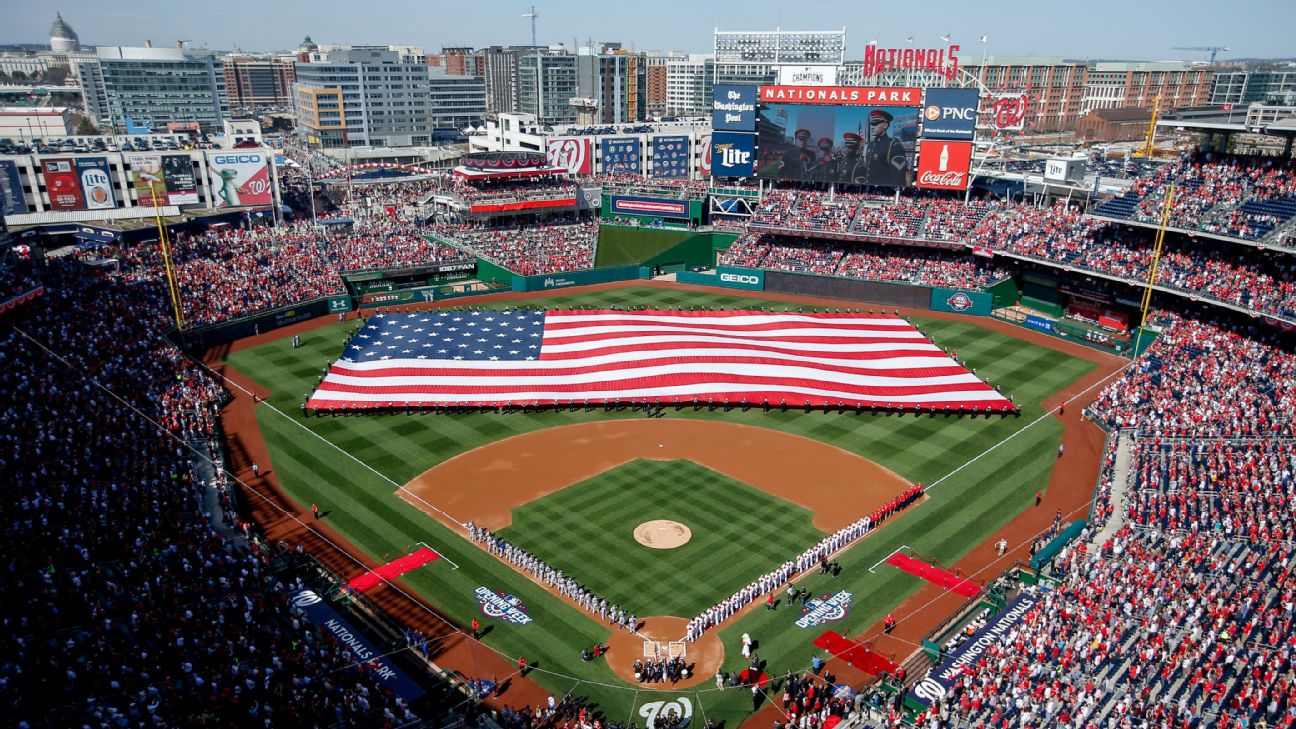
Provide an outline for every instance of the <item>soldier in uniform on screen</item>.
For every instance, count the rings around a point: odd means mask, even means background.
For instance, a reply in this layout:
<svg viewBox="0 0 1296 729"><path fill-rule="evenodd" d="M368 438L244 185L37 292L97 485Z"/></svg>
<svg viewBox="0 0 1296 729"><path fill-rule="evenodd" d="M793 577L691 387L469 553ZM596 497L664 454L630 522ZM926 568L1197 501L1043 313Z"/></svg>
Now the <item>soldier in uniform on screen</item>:
<svg viewBox="0 0 1296 729"><path fill-rule="evenodd" d="M890 122L894 119L891 114L881 109L874 109L869 116L869 142L865 155L865 179L858 181L867 184L886 186L902 186L906 183L907 161L905 150L901 141L887 135Z"/></svg>
<svg viewBox="0 0 1296 729"><path fill-rule="evenodd" d="M806 179L825 181L831 181L835 179L836 173L836 157L832 139L828 137L822 137L817 141L818 153L807 172Z"/></svg>
<svg viewBox="0 0 1296 729"><path fill-rule="evenodd" d="M861 149L862 137L853 131L843 133L844 153L840 160L834 178L839 181L855 184L863 184L867 182L865 164Z"/></svg>
<svg viewBox="0 0 1296 729"><path fill-rule="evenodd" d="M815 154L809 143L813 135L806 129L797 129L794 136L798 146L785 152L782 159L782 165L779 172L779 176L786 179L803 179L806 175L808 169L814 164Z"/></svg>

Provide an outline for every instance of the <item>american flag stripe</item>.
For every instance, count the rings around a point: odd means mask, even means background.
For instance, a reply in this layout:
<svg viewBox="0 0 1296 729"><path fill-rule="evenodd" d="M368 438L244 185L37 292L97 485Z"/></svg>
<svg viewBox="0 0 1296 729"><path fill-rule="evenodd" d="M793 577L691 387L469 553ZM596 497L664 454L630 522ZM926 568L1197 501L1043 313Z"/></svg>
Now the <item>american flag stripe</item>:
<svg viewBox="0 0 1296 729"><path fill-rule="evenodd" d="M1010 402L943 353L902 318L854 314L785 314L754 312L652 312L571 311L567 312L466 312L377 316L347 349L360 354L337 361L307 405L318 408L451 404L479 405L664 400L790 403L966 407L1008 409Z"/></svg>

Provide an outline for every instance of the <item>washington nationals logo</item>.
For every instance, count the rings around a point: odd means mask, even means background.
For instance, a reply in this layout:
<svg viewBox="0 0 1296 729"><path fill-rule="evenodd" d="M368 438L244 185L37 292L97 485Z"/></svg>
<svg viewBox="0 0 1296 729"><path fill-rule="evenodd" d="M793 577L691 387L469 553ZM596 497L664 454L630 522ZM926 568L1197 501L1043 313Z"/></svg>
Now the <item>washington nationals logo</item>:
<svg viewBox="0 0 1296 729"><path fill-rule="evenodd" d="M955 311L960 312L968 310L973 306L973 302L967 294L962 292L957 292L948 298L946 304Z"/></svg>
<svg viewBox="0 0 1296 729"><path fill-rule="evenodd" d="M486 587L480 586L475 589L475 595L484 615L518 625L524 625L535 620L529 614L529 610L517 597L502 591L493 591Z"/></svg>
<svg viewBox="0 0 1296 729"><path fill-rule="evenodd" d="M1022 126L1027 107L1028 97L1024 94L1001 97L995 100L992 105L995 122L995 126L1000 129L1018 128Z"/></svg>
<svg viewBox="0 0 1296 729"><path fill-rule="evenodd" d="M552 139L548 146L548 160L555 166L566 169L570 173L589 173L589 150L590 146L588 141L574 138Z"/></svg>
<svg viewBox="0 0 1296 729"><path fill-rule="evenodd" d="M680 720L674 725L681 728L686 727L690 724L693 711L690 699L683 697L673 700L649 702L640 707L638 714L645 719L645 729L656 729L656 719L660 716L664 718L674 715Z"/></svg>
<svg viewBox="0 0 1296 729"><path fill-rule="evenodd" d="M702 176L710 176L712 167L711 148L711 135L705 135L699 139L702 150L701 155L700 172Z"/></svg>
<svg viewBox="0 0 1296 729"><path fill-rule="evenodd" d="M853 597L852 593L843 590L835 594L809 600L801 612L801 616L795 623L798 627L809 628L829 622L836 622L845 618L852 603Z"/></svg>
<svg viewBox="0 0 1296 729"><path fill-rule="evenodd" d="M304 589L292 596L291 600L294 606L302 608L323 602L323 600L319 595L309 589Z"/></svg>

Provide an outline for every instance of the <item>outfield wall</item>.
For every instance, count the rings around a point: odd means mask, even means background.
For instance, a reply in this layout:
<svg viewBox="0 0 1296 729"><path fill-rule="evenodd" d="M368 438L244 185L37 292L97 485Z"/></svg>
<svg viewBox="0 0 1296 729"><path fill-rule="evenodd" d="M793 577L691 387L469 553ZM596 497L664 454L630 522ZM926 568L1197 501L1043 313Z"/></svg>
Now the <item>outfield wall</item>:
<svg viewBox="0 0 1296 729"><path fill-rule="evenodd" d="M353 307L351 297L344 295L334 295L289 305L243 318L188 330L178 336L187 348L206 348L267 332L294 323L332 313L349 312Z"/></svg>
<svg viewBox="0 0 1296 729"><path fill-rule="evenodd" d="M821 297L921 309L931 309L931 291L930 287L878 282L826 276L770 271L765 271L764 289L771 292Z"/></svg>
<svg viewBox="0 0 1296 729"><path fill-rule="evenodd" d="M516 292L525 292L553 290L601 283L650 278L649 269L635 264L555 274L530 276L513 275L512 280L512 290Z"/></svg>

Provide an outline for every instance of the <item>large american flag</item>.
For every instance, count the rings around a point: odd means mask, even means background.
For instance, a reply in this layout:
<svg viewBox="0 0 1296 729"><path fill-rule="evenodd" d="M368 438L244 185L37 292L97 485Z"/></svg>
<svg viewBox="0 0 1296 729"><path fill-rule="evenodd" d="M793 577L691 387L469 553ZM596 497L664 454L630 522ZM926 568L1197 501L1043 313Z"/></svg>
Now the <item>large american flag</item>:
<svg viewBox="0 0 1296 729"><path fill-rule="evenodd" d="M455 405L483 406L647 401L664 403L702 401L800 406L830 404L894 406L909 409L947 406L979 411L1012 409L1010 401L966 370L899 317L856 313L779 313L752 311L579 310L563 311L511 310L507 311L435 311L377 314L352 338L306 405L314 409Z"/></svg>

